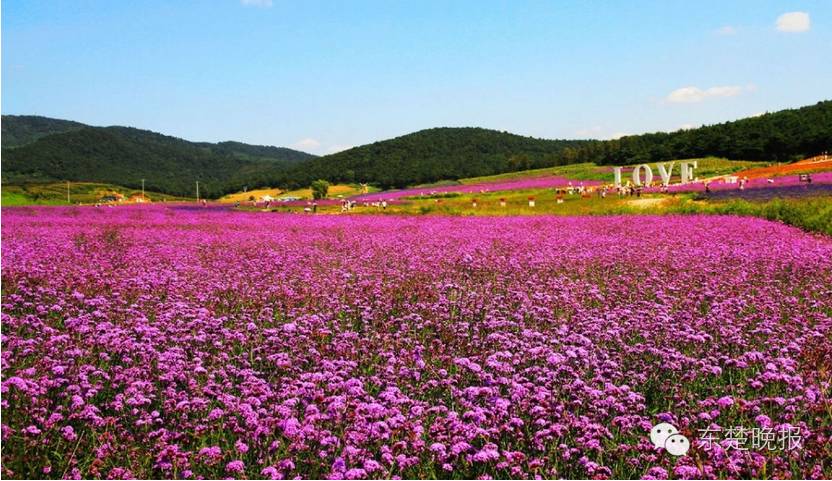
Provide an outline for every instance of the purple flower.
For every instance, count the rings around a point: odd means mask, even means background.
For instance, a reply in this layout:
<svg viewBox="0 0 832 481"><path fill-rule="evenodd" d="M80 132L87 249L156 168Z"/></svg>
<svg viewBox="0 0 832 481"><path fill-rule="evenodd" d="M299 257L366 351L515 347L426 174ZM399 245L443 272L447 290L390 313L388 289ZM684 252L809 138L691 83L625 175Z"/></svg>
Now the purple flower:
<svg viewBox="0 0 832 481"><path fill-rule="evenodd" d="M37 427L34 425L30 425L24 429L23 432L30 435L35 436L41 434L41 430Z"/></svg>
<svg viewBox="0 0 832 481"><path fill-rule="evenodd" d="M77 439L77 435L75 434L74 429L72 426L66 426L61 429L62 437L68 441L73 441Z"/></svg>
<svg viewBox="0 0 832 481"><path fill-rule="evenodd" d="M240 439L235 442L235 448L240 454L244 454L248 452L249 448L247 444L243 443Z"/></svg>
<svg viewBox="0 0 832 481"><path fill-rule="evenodd" d="M272 480L277 480L282 478L278 470L273 466L269 466L261 470L261 474L264 478Z"/></svg>
<svg viewBox="0 0 832 481"><path fill-rule="evenodd" d="M489 443L484 447L473 455L473 460L477 462L484 462L495 461L500 458L500 454L498 450L496 445Z"/></svg>
<svg viewBox="0 0 832 481"><path fill-rule="evenodd" d="M661 467L655 466L657 467L651 467L647 472L646 476L643 477L643 479L664 480L668 479L668 474L667 470Z"/></svg>
<svg viewBox="0 0 832 481"><path fill-rule="evenodd" d="M772 421L767 415L761 414L755 417L755 423L760 426L766 428L773 426L772 425Z"/></svg>
<svg viewBox="0 0 832 481"><path fill-rule="evenodd" d="M238 474L243 472L245 468L245 464L240 460L235 460L226 464L225 470L230 473L234 473Z"/></svg>
<svg viewBox="0 0 832 481"><path fill-rule="evenodd" d="M224 414L223 410L219 408L215 408L210 411L207 418L208 420L213 421L221 418Z"/></svg>
<svg viewBox="0 0 832 481"><path fill-rule="evenodd" d="M358 468L353 468L346 471L344 475L344 479L364 479L367 477L367 473L364 469Z"/></svg>

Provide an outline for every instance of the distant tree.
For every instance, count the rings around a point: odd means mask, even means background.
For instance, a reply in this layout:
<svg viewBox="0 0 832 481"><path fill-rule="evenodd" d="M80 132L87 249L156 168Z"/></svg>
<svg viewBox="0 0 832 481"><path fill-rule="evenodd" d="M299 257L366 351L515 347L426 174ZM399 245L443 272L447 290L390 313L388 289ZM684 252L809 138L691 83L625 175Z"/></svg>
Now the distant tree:
<svg viewBox="0 0 832 481"><path fill-rule="evenodd" d="M314 199L322 199L326 198L328 191L330 185L328 181L321 179L311 182L311 188Z"/></svg>

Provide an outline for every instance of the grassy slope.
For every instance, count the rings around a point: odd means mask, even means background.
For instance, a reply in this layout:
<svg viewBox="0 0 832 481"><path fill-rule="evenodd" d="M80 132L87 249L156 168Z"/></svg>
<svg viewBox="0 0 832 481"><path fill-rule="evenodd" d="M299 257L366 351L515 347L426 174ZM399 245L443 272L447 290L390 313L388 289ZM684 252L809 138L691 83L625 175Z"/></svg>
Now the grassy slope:
<svg viewBox="0 0 832 481"><path fill-rule="evenodd" d="M222 203L249 202L251 197L254 197L255 201L259 201L261 197L268 195L273 197L277 197L281 195L282 191L277 188L264 188L260 189L252 189L245 192L237 192L223 196L218 201Z"/></svg>
<svg viewBox="0 0 832 481"><path fill-rule="evenodd" d="M257 201L263 196L268 194L274 197L298 197L302 199L312 199L312 193L311 188L298 189L284 192L277 188L266 188L262 189L251 190L247 192L238 192L224 196L218 200L221 202L245 202L253 195ZM329 187L328 194L328 198L348 197L361 194L361 186L358 184L334 184ZM375 192L379 189L369 186L369 192Z"/></svg>
<svg viewBox="0 0 832 481"><path fill-rule="evenodd" d="M35 184L7 185L2 185L2 206L35 205L67 205L66 192L66 183L58 182L54 183L39 183ZM70 183L70 198L72 204L92 204L98 202L101 197L114 192L127 196L141 192L141 191L112 184L83 182L85 183ZM152 201L166 201L185 200L183 198L146 191L146 196Z"/></svg>
<svg viewBox="0 0 832 481"><path fill-rule="evenodd" d="M327 197L332 198L337 198L338 196L347 197L361 194L361 186L357 184L336 184L329 187ZM288 196L299 197L305 199L312 199L312 193L311 188L305 188L286 192L283 196ZM370 186L368 190L372 192L378 191L378 189Z"/></svg>

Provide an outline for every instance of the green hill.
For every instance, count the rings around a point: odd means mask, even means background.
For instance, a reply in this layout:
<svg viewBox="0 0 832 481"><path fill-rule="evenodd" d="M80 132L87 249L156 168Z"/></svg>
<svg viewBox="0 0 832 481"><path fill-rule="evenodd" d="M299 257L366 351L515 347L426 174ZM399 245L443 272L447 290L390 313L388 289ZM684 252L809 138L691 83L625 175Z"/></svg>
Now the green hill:
<svg viewBox="0 0 832 481"><path fill-rule="evenodd" d="M142 179L146 180L146 189L179 196L193 196L196 181L200 182L200 193L206 197L216 197L251 186L273 183L285 170L298 163L315 157L310 154L278 147L248 145L236 142L208 143L195 143L149 131L125 127L83 127L79 129L46 135L31 143L17 147L3 149L3 184L20 184L64 180L111 183L139 189ZM16 120L3 117L4 128Z"/></svg>
<svg viewBox="0 0 832 481"><path fill-rule="evenodd" d="M478 128L433 128L355 148L309 161L294 169L287 180L303 183L307 183L316 178L323 178L338 182L371 182L386 188L433 182L444 179L452 179L543 167L557 164L565 148L582 146L587 141L573 140L551 140L531 138L503 132Z"/></svg>
<svg viewBox="0 0 832 481"><path fill-rule="evenodd" d="M208 143L197 143L196 145L209 149L216 154L227 155L231 155L244 160L258 160L275 161L281 163L287 163L298 162L316 157L315 155L283 147L256 145L247 144L234 141L225 141L214 144Z"/></svg>
<svg viewBox="0 0 832 481"><path fill-rule="evenodd" d="M283 182L288 185L306 185L317 177L336 182L370 182L386 188L429 183L445 180L484 176L524 170L592 162L599 165L624 165L655 162L684 158L722 157L727 159L769 162L788 162L832 150L832 101L824 101L817 104L699 128L668 133L662 132L629 136L614 140L552 140L538 139L478 128L434 128L359 147L308 161L287 172Z"/></svg>
<svg viewBox="0 0 832 481"><path fill-rule="evenodd" d="M698 128L667 133L661 132L629 136L614 140L593 142L576 149L565 150L564 163L593 162L606 165L624 165L648 162L657 162L677 158L722 157L726 159L774 162L790 162L832 150L832 101L823 101L816 104Z"/></svg>
<svg viewBox="0 0 832 481"><path fill-rule="evenodd" d="M16 147L31 143L45 136L57 133L61 133L81 129L87 127L86 125L78 122L71 121L38 116L28 116L2 115L2 147L7 148Z"/></svg>

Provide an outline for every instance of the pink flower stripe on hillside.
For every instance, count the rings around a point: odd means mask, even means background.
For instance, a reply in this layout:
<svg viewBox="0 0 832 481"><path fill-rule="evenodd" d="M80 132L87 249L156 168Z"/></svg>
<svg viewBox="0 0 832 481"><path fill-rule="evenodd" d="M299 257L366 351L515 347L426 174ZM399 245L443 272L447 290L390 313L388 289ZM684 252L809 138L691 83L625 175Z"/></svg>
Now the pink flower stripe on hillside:
<svg viewBox="0 0 832 481"><path fill-rule="evenodd" d="M355 196L353 199L361 201L374 201L399 199L403 197L413 197L455 192L456 193L472 193L549 188L565 188L570 184L576 187L581 186L590 186L603 184L599 181L587 180L577 180L554 176L542 176L483 183L405 189L401 190L379 192Z"/></svg>

